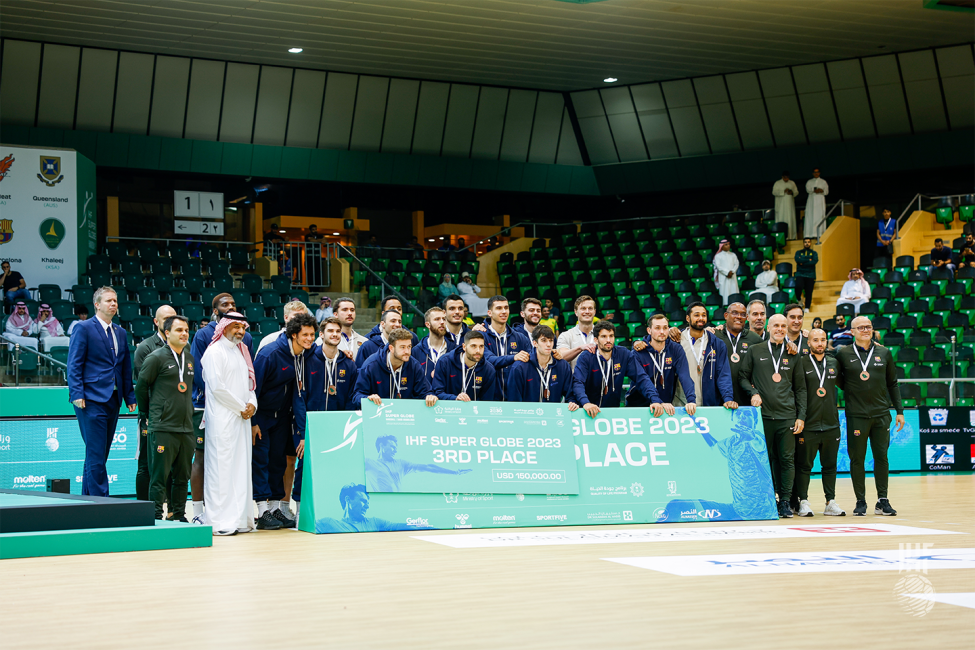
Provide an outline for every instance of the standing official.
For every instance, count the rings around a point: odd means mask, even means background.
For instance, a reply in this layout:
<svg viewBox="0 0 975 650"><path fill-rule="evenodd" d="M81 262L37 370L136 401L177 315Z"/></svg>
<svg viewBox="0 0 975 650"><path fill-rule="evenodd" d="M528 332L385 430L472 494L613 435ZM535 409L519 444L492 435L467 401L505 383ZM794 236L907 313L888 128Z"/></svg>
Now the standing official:
<svg viewBox="0 0 975 650"><path fill-rule="evenodd" d="M434 406L438 400L431 390L429 380L418 362L411 358L412 348L412 337L409 331L395 328L390 334L385 351L375 354L360 367L353 399L356 404L360 404L362 398L368 399L378 406L382 404L382 399L423 399L428 406Z"/></svg>
<svg viewBox="0 0 975 650"><path fill-rule="evenodd" d="M97 316L80 324L72 338L67 365L69 400L73 404L86 450L82 478L82 495L109 496L109 487L106 463L117 425L121 401L127 404L129 412L136 411L136 400L133 388L131 359L128 350L128 338L124 329L112 323L118 307L116 291L106 286L95 291L92 297Z"/></svg>
<svg viewBox="0 0 975 650"><path fill-rule="evenodd" d="M303 468L303 460L307 426L307 413L314 411L333 411L356 410L360 405L352 400L354 389L358 374L355 364L340 348L342 337L342 322L334 316L323 320L319 327L322 342L321 346L316 346L307 357L303 390L295 390L293 397L294 427L294 442L297 459L292 497L295 502L295 512L300 514L300 505ZM298 517L294 519L297 525Z"/></svg>
<svg viewBox="0 0 975 650"><path fill-rule="evenodd" d="M788 171L783 171L781 179L776 181L773 186L772 193L775 198L775 220L779 223L786 223L788 227L787 234L787 238L790 240L796 239L795 198L799 190L794 182L790 180Z"/></svg>
<svg viewBox="0 0 975 650"><path fill-rule="evenodd" d="M596 349L595 334L593 330L596 310L596 304L594 299L587 295L582 295L575 300L574 311L577 321L576 325L559 335L557 349L562 359L568 361L574 371L577 361L577 357L584 351L595 353Z"/></svg>
<svg viewBox="0 0 975 650"><path fill-rule="evenodd" d="M798 517L813 517L813 511L808 500L808 489L811 471L818 451L820 458L822 480L826 503L823 514L827 516L842 516L846 514L835 501L835 487L838 451L841 437L839 421L837 388L843 388L843 377L836 358L826 355L827 339L826 333L820 329L810 331L809 343L812 355L803 358L801 366L805 380L807 405L803 431L799 438L796 451L797 473L795 485L799 500Z"/></svg>
<svg viewBox="0 0 975 650"><path fill-rule="evenodd" d="M708 311L702 302L692 302L687 308L685 316L688 326L679 336L680 344L688 366L688 373L694 385L697 406L723 406L729 409L736 409L739 405L734 399L734 390L732 384L727 349L724 343L713 334L709 334L706 329L709 318ZM674 400L675 406L684 406L690 401L682 389L676 393Z"/></svg>
<svg viewBox="0 0 975 650"><path fill-rule="evenodd" d="M441 358L458 346L453 345L453 340L446 338L446 313L444 309L435 306L428 309L425 315L425 323L430 334L422 339L412 356L419 362L424 371L432 382L435 367Z"/></svg>
<svg viewBox="0 0 975 650"><path fill-rule="evenodd" d="M528 362L514 364L509 374L507 388L506 401L515 402L536 402L551 403L568 402L568 411L578 410L578 405L574 401L574 382L571 368L568 362L554 357L555 333L549 326L539 325L532 330L533 348Z"/></svg>
<svg viewBox="0 0 975 650"><path fill-rule="evenodd" d="M808 194L804 217L804 237L816 239L826 230L826 205L825 198L829 192L829 185L820 175L820 170L817 168L812 171L813 177L806 182L805 189Z"/></svg>
<svg viewBox="0 0 975 650"><path fill-rule="evenodd" d="M204 523L205 439L205 429L202 424L205 410L206 389L203 372L197 372L194 377L193 388L194 414L194 430L197 434L196 445L196 452L191 473L191 483L193 515L193 523ZM202 358L215 337L219 320L228 313L237 313L233 296L228 293L220 293L212 299L211 323L199 329L194 336L191 348L196 368L202 368ZM248 365L252 364L252 337L244 327L242 341L248 352Z"/></svg>
<svg viewBox="0 0 975 650"><path fill-rule="evenodd" d="M169 478L172 473L172 488L169 501L171 520L186 522L185 513L187 490L195 448L192 394L189 389L195 372L192 354L186 348L189 341L189 322L182 316L172 315L165 320L161 328L168 344L155 350L146 357L135 388L140 412L148 415L149 449L153 457L150 464L151 478L149 493L155 505L155 519L162 519L164 501L166 497Z"/></svg>
<svg viewBox="0 0 975 650"><path fill-rule="evenodd" d="M137 386L143 361L154 351L167 346L167 339L163 329L167 319L177 314L170 305L162 305L156 311L154 322L157 328L157 333L145 339L137 346L133 361L133 380ZM148 428L148 413L141 408L149 402L139 401L139 445L136 481L136 497L140 500L149 500L150 474L148 445L149 441Z"/></svg>
<svg viewBox="0 0 975 650"><path fill-rule="evenodd" d="M674 402L678 379L687 399L687 413L693 416L696 411L696 394L693 381L688 373L687 360L680 344L669 339L669 322L666 315L657 313L651 316L647 323L647 336L641 341L635 341L633 347L635 357L650 379L667 414L673 415L675 411ZM631 407L649 406L650 402L634 385L626 395L626 406Z"/></svg>
<svg viewBox="0 0 975 650"><path fill-rule="evenodd" d="M582 407L590 417L596 417L602 408L616 408L621 405L624 377L628 378L650 404L650 409L655 417L660 417L665 411L651 381L635 357L629 350L615 345L615 327L609 322L604 320L596 324L593 331L598 345L596 353L585 352L579 356L578 362L573 372L575 395L574 401Z"/></svg>
<svg viewBox="0 0 975 650"><path fill-rule="evenodd" d="M498 371L484 359L485 351L485 335L478 331L470 331L465 335L462 347L453 350L437 363L431 388L438 399L464 401L500 401L502 397L498 393L497 377Z"/></svg>
<svg viewBox="0 0 975 650"><path fill-rule="evenodd" d="M728 351L731 378L733 387L734 401L739 404L748 404L751 396L743 390L739 381L742 360L750 348L763 343L763 339L749 330L745 329L746 321L746 315L745 306L739 302L730 304L724 314L726 322L725 326L715 333L719 340L724 343Z"/></svg>
<svg viewBox="0 0 975 650"><path fill-rule="evenodd" d="M836 358L844 375L847 425L847 447L850 460L850 472L857 501L854 516L865 516L867 507L865 488L865 459L868 440L874 458L874 475L878 498L874 513L878 515L893 516L897 514L888 501L888 475L889 471L888 452L891 420L889 411L892 407L896 413L897 432L904 428L905 421L894 361L889 349L874 341L872 324L867 317L854 318L852 325L855 340L854 345L844 347L836 352Z"/></svg>
<svg viewBox="0 0 975 650"><path fill-rule="evenodd" d="M250 532L254 527L252 492L252 435L249 421L257 409L255 374L250 353L250 347L244 344L247 325L246 317L236 312L223 313L216 325L211 343L204 353L201 368L205 379L206 403L204 417L207 433L205 437L206 453L204 490L207 508L203 520L211 525L214 535L235 535L239 532Z"/></svg>
<svg viewBox="0 0 975 650"><path fill-rule="evenodd" d="M317 323L309 313L296 313L288 322L285 335L258 353L254 361L257 396L259 407L252 421L253 449L252 461L253 471L253 491L258 510L257 528L263 529L292 528L295 524L290 509L290 501L286 500L285 477L288 456L296 455L293 437L293 411L294 391L304 392L305 365L316 337Z"/></svg>
<svg viewBox="0 0 975 650"><path fill-rule="evenodd" d="M750 396L751 407L760 407L769 459L777 492L779 496L778 511L780 517L790 518L794 515L790 503L795 475L795 439L803 430L806 407L806 388L804 379L794 373L801 372L801 356L788 352L785 344L786 320L784 316L776 314L769 319L770 340L763 345L752 346L742 361L739 380L743 391Z"/></svg>
<svg viewBox="0 0 975 650"><path fill-rule="evenodd" d="M816 269L818 262L818 253L812 249L813 241L810 237L805 237L803 241L803 248L796 252L794 257L797 267L794 275L796 303L802 300L804 295L805 313L810 310L813 290L817 276Z"/></svg>
<svg viewBox="0 0 975 650"><path fill-rule="evenodd" d="M484 332L485 338L485 357L498 373L498 399L503 401L507 378L511 366L516 362L527 362L531 351L531 341L523 334L515 331L507 325L509 314L509 304L506 298L500 295L491 297L488 301L488 317L483 325L475 326L475 330Z"/></svg>
<svg viewBox="0 0 975 650"><path fill-rule="evenodd" d="M730 296L739 292L739 287L737 279L737 272L739 265L738 257L731 251L729 239L722 239L717 252L713 258L714 280L724 304L727 304Z"/></svg>

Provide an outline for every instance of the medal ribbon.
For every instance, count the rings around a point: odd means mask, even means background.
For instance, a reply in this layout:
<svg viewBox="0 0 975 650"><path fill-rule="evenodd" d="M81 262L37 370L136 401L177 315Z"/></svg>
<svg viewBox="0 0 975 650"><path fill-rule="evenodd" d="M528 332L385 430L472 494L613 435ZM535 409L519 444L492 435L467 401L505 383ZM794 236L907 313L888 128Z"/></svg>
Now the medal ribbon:
<svg viewBox="0 0 975 650"><path fill-rule="evenodd" d="M404 366L400 366L399 370L394 371L387 355L387 364L391 377L391 382L390 399L393 399L394 389L397 397L401 397L401 393L399 389L402 372Z"/></svg>
<svg viewBox="0 0 975 650"><path fill-rule="evenodd" d="M856 345L854 345L854 351L858 361L862 367L863 372L866 373L870 358L875 346L873 344L870 349L867 353L865 360L861 360L859 356L859 347Z"/></svg>
<svg viewBox="0 0 975 650"><path fill-rule="evenodd" d="M815 358L811 358L815 372L819 378L819 387L820 389L824 388L824 384L826 376L826 367L827 363L824 355L823 362L823 372L821 376Z"/></svg>
<svg viewBox="0 0 975 650"><path fill-rule="evenodd" d="M778 360L774 360L774 355L771 348L772 342L770 338L768 345L769 351L773 361L774 373L779 375L779 368L784 352L786 345L784 340L781 345L780 352Z"/></svg>
<svg viewBox="0 0 975 650"><path fill-rule="evenodd" d="M603 359L600 353L596 352L597 360L602 376L602 387L605 391L611 385L613 380L612 367L612 356L606 363L606 367L603 366Z"/></svg>
<svg viewBox="0 0 975 650"><path fill-rule="evenodd" d="M183 355L182 350L178 357L175 352L170 346L170 350L174 357L178 369L179 381L180 384L184 383L185 358L182 364L180 364L180 359Z"/></svg>
<svg viewBox="0 0 975 650"><path fill-rule="evenodd" d="M708 340L708 335L706 330L698 343L700 343L700 353L694 351L697 367L703 371L703 361L707 346ZM692 350L694 350L695 343L692 341Z"/></svg>
<svg viewBox="0 0 975 650"><path fill-rule="evenodd" d="M475 370L476 366L468 371L467 365L465 360L461 358L462 380L462 392L469 395L467 397L472 397L473 401L476 401L476 385L474 385L475 377ZM473 395L469 394L467 391L469 382L471 385ZM468 381L468 377L470 377L470 382Z"/></svg>
<svg viewBox="0 0 975 650"><path fill-rule="evenodd" d="M664 386L663 366L664 368L664 357L666 350L659 353L652 353L649 355L657 371L657 375L659 378L661 386Z"/></svg>
<svg viewBox="0 0 975 650"><path fill-rule="evenodd" d="M545 392L549 390L549 386L553 363L550 361L544 372L540 368L535 367L540 379L542 387L540 391L540 402L543 402L545 398Z"/></svg>

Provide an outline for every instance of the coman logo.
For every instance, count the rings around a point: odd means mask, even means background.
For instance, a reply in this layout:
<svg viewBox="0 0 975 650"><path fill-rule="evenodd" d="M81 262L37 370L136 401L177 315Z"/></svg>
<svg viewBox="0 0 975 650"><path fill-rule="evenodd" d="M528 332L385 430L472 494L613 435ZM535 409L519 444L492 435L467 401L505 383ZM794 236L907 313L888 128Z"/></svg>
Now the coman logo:
<svg viewBox="0 0 975 650"><path fill-rule="evenodd" d="M706 509L698 512L698 517L706 519L715 519L721 517L720 511L713 509Z"/></svg>
<svg viewBox="0 0 975 650"><path fill-rule="evenodd" d="M564 521L567 519L567 515L537 515L537 521Z"/></svg>
<svg viewBox="0 0 975 650"><path fill-rule="evenodd" d="M414 526L429 526L428 520L423 518L407 518L406 521L407 525Z"/></svg>

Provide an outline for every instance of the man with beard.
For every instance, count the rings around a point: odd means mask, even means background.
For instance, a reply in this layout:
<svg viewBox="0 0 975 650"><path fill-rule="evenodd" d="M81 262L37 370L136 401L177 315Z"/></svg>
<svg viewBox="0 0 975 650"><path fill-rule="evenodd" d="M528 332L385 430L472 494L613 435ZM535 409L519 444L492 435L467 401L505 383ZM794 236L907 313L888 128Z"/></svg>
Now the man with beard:
<svg viewBox="0 0 975 650"><path fill-rule="evenodd" d="M802 306L796 303L792 303L785 306L783 313L787 320L787 329L786 340L794 345L800 355L805 356L809 356L808 339L808 331L803 330L804 311ZM794 353L790 347L790 354Z"/></svg>
<svg viewBox="0 0 975 650"><path fill-rule="evenodd" d="M204 486L207 509L204 515L205 522L212 526L214 535L235 535L239 532L249 532L254 529L251 472L252 435L249 421L256 411L258 405L255 390L255 374L250 355L250 349L243 342L247 326L246 318L233 310L222 315L216 326L211 343L203 354L202 369L206 394L204 418L207 430L205 442L207 448Z"/></svg>
<svg viewBox="0 0 975 650"><path fill-rule="evenodd" d="M381 321L376 327L379 333L370 336L369 340L362 344L356 356L356 366L361 369L363 365L367 362L369 358L387 347L390 333L395 330L402 328L402 319L401 312L392 309L386 311L382 314ZM411 342L414 337L411 332Z"/></svg>
<svg viewBox="0 0 975 650"><path fill-rule="evenodd" d="M446 316L446 339L451 342L453 347L459 347L463 341L463 337L469 330L468 324L464 323L465 311L465 303L461 296L454 294L446 298L443 305Z"/></svg>
<svg viewBox="0 0 975 650"><path fill-rule="evenodd" d="M290 501L286 500L285 477L288 456L297 456L292 433L294 392L304 393L306 389L305 366L316 337L317 323L312 315L306 312L298 312L288 321L284 335L259 352L255 358L256 394L260 406L252 421L253 449L253 491L258 511L257 529L275 530L281 527L292 528L295 524L290 508Z"/></svg>
<svg viewBox="0 0 975 650"><path fill-rule="evenodd" d="M786 317L776 314L769 321L769 341L764 344L751 347L742 362L739 379L742 389L750 398L750 405L761 409L768 453L779 499L778 509L780 517L790 518L794 515L790 503L795 475L794 455L795 451L795 439L803 430L806 408L806 387L801 368L802 356L788 353L785 344L786 327Z"/></svg>
<svg viewBox="0 0 975 650"><path fill-rule="evenodd" d="M409 331L399 328L391 331L386 349L372 355L359 370L353 401L358 404L363 398L368 399L378 406L382 406L382 399L424 399L427 406L434 406L438 400L432 392L426 375L418 362L412 358L412 337Z"/></svg>
<svg viewBox="0 0 975 650"><path fill-rule="evenodd" d="M722 406L733 410L739 406L734 397L726 345L714 335L707 332L708 313L704 304L700 302L693 302L687 308L685 316L688 326L680 335L680 344L687 361L688 373L694 385L697 406ZM674 398L674 406L683 406L690 401L684 391L679 391Z"/></svg>
<svg viewBox="0 0 975 650"><path fill-rule="evenodd" d="M156 311L154 322L157 328L157 333L143 340L136 349L133 360L133 380L138 384L141 368L146 358L153 352L167 346L168 342L163 328L167 319L177 314L170 305L162 305ZM140 403L139 416L139 445L138 466L136 478L136 497L140 500L149 500L150 475L149 458L148 412L144 411L140 406L148 406L148 400L144 400ZM190 372L191 377L196 373Z"/></svg>
<svg viewBox="0 0 975 650"><path fill-rule="evenodd" d="M633 350L638 362L650 378L666 413L671 416L675 413L673 403L678 379L688 399L687 410L689 415L694 415L696 408L696 395L693 382L688 374L687 360L679 343L669 340L669 323L666 315L657 313L651 316L647 323L647 336L641 341L634 341ZM651 405L637 388L632 386L626 397L627 407Z"/></svg>
<svg viewBox="0 0 975 650"><path fill-rule="evenodd" d="M203 373L198 371L193 378L194 429L196 433L196 451L190 479L192 497L193 523L202 524L204 511L205 451L205 430L202 424L205 411L206 388ZM199 329L194 336L191 348L195 367L202 368L202 358L214 338L219 320L228 313L236 312L234 297L228 293L220 293L212 299L211 323L207 326ZM252 337L244 328L242 342L248 351L248 362L251 363Z"/></svg>
<svg viewBox="0 0 975 650"><path fill-rule="evenodd" d="M517 402L538 402L551 403L568 402L568 411L574 411L580 407L574 401L574 385L571 368L567 362L554 356L555 333L548 325L539 325L532 330L533 348L527 363L514 364L509 374L506 401Z"/></svg>
<svg viewBox="0 0 975 650"><path fill-rule="evenodd" d="M798 517L813 517L813 512L808 500L808 489L811 471L818 451L820 456L822 480L826 503L823 514L827 516L842 516L846 514L835 501L835 488L838 451L841 435L839 423L837 388L843 388L843 376L836 358L826 355L827 339L826 334L821 328L810 331L809 343L811 354L803 359L801 364L805 382L807 406L803 432L799 438L796 451L797 471L795 485L799 500Z"/></svg>
<svg viewBox="0 0 975 650"><path fill-rule="evenodd" d="M391 310L399 313L402 318L403 310L402 303L399 298L393 295L389 295L384 298L381 304L380 316ZM373 340L379 338L381 333L381 328L379 323L368 333L368 339ZM418 337L410 330L413 347L417 346L419 342Z"/></svg>
<svg viewBox="0 0 975 650"><path fill-rule="evenodd" d="M464 401L500 401L497 391L496 370L484 360L485 348L485 336L480 332L472 331L465 334L463 346L448 353L435 367L432 388L438 399Z"/></svg>
<svg viewBox="0 0 975 650"><path fill-rule="evenodd" d="M340 298L334 303L333 314L340 322L342 331L340 343L338 349L346 354L351 359L355 359L360 348L368 339L357 332L353 329L356 319L356 306L352 298Z"/></svg>
<svg viewBox="0 0 975 650"><path fill-rule="evenodd" d="M430 307L425 316L425 323L430 334L422 339L413 356L419 363L432 382L435 368L439 360L456 347L451 340L446 339L446 312L440 307Z"/></svg>
<svg viewBox="0 0 975 650"><path fill-rule="evenodd" d="M586 351L581 354L573 372L575 395L574 401L582 407L590 417L596 417L602 408L616 408L620 406L625 375L649 403L654 417L660 417L664 412L660 399L652 383L644 370L630 351L615 344L615 327L606 320L598 322L593 329L598 350L594 353Z"/></svg>
<svg viewBox="0 0 975 650"><path fill-rule="evenodd" d="M542 303L536 298L529 297L524 299L521 304L520 315L524 322L515 325L512 329L521 334L530 341L532 338L532 332L538 325L542 317Z"/></svg>
<svg viewBox="0 0 975 650"><path fill-rule="evenodd" d="M753 333L762 340L767 340L768 334L765 328L766 322L766 306L764 302L760 300L751 300L747 306L747 319L749 331Z"/></svg>
<svg viewBox="0 0 975 650"><path fill-rule="evenodd" d="M745 306L739 302L729 304L724 314L726 322L725 327L716 332L717 337L726 345L729 356L731 376L734 394L734 401L740 404L747 404L751 398L739 386L739 375L741 362L750 347L762 343L763 339L749 330L745 329L746 319Z"/></svg>

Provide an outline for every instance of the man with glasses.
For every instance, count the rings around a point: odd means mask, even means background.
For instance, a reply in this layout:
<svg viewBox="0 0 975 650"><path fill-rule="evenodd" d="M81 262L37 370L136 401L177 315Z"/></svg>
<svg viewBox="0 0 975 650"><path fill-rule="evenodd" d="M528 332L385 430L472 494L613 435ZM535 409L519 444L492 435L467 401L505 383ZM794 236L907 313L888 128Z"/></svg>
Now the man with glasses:
<svg viewBox="0 0 975 650"><path fill-rule="evenodd" d="M845 386L848 454L850 458L850 472L857 501L854 516L865 516L867 508L865 489L865 459L868 441L874 458L874 475L878 498L875 508L875 515L896 516L896 511L890 505L888 498L888 452L891 420L889 411L892 407L896 412L897 432L904 427L905 421L894 361L889 349L874 341L872 324L868 318L861 316L853 319L854 344L839 349L836 353Z"/></svg>

